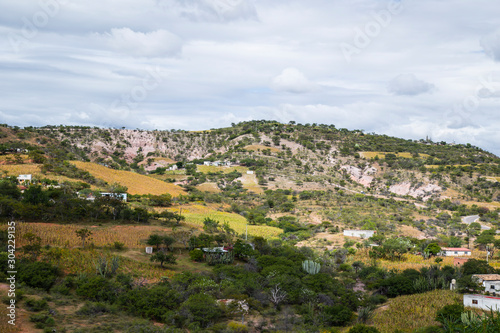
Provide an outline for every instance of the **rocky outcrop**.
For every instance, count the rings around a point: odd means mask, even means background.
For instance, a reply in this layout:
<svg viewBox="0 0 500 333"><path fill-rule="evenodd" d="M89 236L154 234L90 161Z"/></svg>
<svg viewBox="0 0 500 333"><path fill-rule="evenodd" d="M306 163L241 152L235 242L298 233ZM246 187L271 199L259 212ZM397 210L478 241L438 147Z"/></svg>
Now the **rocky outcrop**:
<svg viewBox="0 0 500 333"><path fill-rule="evenodd" d="M389 187L389 191L395 194L403 196L408 195L416 198L420 197L425 201L429 199L431 196L440 192L443 190L441 187L435 184L423 184L414 186L409 182L402 182L404 183L395 184Z"/></svg>
<svg viewBox="0 0 500 333"><path fill-rule="evenodd" d="M373 167L368 166L363 169L357 168L359 167L349 166L343 166L341 169L346 171L349 175L350 173L350 178L354 181L366 187L370 186L374 178L372 175L374 175L377 171L377 169Z"/></svg>

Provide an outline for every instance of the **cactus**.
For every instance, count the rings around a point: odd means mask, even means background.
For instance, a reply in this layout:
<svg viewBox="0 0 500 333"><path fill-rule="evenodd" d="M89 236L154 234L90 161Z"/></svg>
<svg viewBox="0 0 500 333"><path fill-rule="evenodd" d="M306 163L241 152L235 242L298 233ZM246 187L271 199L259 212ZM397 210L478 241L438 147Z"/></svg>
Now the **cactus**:
<svg viewBox="0 0 500 333"><path fill-rule="evenodd" d="M319 271L321 267L321 265L311 260L306 260L302 262L302 266L305 271L309 274L317 274Z"/></svg>

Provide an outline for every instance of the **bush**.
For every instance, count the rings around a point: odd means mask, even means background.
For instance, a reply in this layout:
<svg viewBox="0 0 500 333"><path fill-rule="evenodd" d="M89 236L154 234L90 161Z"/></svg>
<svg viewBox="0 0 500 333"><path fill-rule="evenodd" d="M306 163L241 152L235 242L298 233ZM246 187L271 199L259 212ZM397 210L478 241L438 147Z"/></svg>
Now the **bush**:
<svg viewBox="0 0 500 333"><path fill-rule="evenodd" d="M28 263L20 265L19 272L19 281L24 283L30 287L43 289L47 291L50 289L55 282L59 274L58 268L47 263L43 262L35 262L33 263Z"/></svg>
<svg viewBox="0 0 500 333"><path fill-rule="evenodd" d="M350 333L380 333L380 331L374 327L368 326L362 324L358 324L354 326L347 332Z"/></svg>
<svg viewBox="0 0 500 333"><path fill-rule="evenodd" d="M35 314L31 316L30 317L30 321L35 323L35 327L39 329L42 329L46 327L51 327L55 325L55 321L53 317L52 317L46 313L42 313L38 314Z"/></svg>
<svg viewBox="0 0 500 333"><path fill-rule="evenodd" d="M44 310L48 308L48 304L46 300L42 299L37 300L32 298L30 298L26 300L25 304L27 307L29 311L38 312Z"/></svg>
<svg viewBox="0 0 500 333"><path fill-rule="evenodd" d="M383 295L377 294L373 294L375 295L371 295L368 299L368 303L373 305L377 305L385 303L387 301L387 297Z"/></svg>
<svg viewBox="0 0 500 333"><path fill-rule="evenodd" d="M464 311L465 311L464 306L463 304L450 304L452 305L447 305L437 311L435 320L443 324L448 320L452 322L454 322L458 320L461 320L461 316Z"/></svg>
<svg viewBox="0 0 500 333"><path fill-rule="evenodd" d="M76 312L77 315L87 316L91 316L91 317L103 315L109 313L113 313L117 310L115 308L108 305L104 303L99 302L95 303L87 302L77 311Z"/></svg>
<svg viewBox="0 0 500 333"><path fill-rule="evenodd" d="M115 283L101 276L96 276L87 279L87 280L80 284L76 290L76 294L84 298L94 301L101 301L113 303L116 300L118 287Z"/></svg>
<svg viewBox="0 0 500 333"><path fill-rule="evenodd" d="M148 289L144 288L133 289L119 297L118 302L121 308L132 314L155 320L164 322L170 311L176 309L181 301L181 296L167 285L158 285Z"/></svg>
<svg viewBox="0 0 500 333"><path fill-rule="evenodd" d="M199 249L195 249L191 251L190 250L189 255L191 260L198 262L202 262L204 258L203 257L203 251Z"/></svg>
<svg viewBox="0 0 500 333"><path fill-rule="evenodd" d="M212 322L218 319L222 315L222 311L217 304L215 300L212 296L204 294L194 294L187 299L182 305L180 311L189 313L189 318L192 322L197 323L202 327L206 327Z"/></svg>

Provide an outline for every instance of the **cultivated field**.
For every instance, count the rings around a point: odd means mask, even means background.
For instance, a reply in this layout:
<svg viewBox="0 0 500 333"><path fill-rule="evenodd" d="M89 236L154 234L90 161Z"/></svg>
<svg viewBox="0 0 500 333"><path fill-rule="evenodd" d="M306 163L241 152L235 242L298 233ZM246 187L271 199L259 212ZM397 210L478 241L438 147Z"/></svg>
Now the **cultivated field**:
<svg viewBox="0 0 500 333"><path fill-rule="evenodd" d="M446 305L463 302L462 295L450 290L436 290L425 293L406 296L400 296L389 301L388 304L378 309L375 314L373 320L373 324L383 333L393 333L397 328L406 332L411 332L417 328L439 324L435 320L437 311Z"/></svg>
<svg viewBox="0 0 500 333"><path fill-rule="evenodd" d="M206 206L193 204L187 207L182 206L182 213L186 218L185 224L191 224L197 227L203 227L203 220L207 217L217 220L221 223L228 222L233 229L239 234L243 234L246 232L247 220L242 216L238 214L218 211ZM283 232L278 228L268 226L248 225L248 236L261 236L268 239L276 237ZM168 209L174 212L179 212L178 208L174 209Z"/></svg>
<svg viewBox="0 0 500 333"><path fill-rule="evenodd" d="M396 153L384 152L359 152L360 156L367 159L374 158L377 156L381 159L384 159L386 154L393 154L397 156L397 157L406 158L412 158L412 154L408 152L400 152ZM431 155L425 154L419 154L419 158L427 158Z"/></svg>
<svg viewBox="0 0 500 333"><path fill-rule="evenodd" d="M158 195L168 193L173 196L177 196L181 194L186 194L184 190L178 186L155 179L154 178L127 171L120 170L116 170L100 165L88 162L72 161L71 163L79 168L89 172L94 176L107 182L110 184L117 183L127 187L130 194L151 194Z"/></svg>

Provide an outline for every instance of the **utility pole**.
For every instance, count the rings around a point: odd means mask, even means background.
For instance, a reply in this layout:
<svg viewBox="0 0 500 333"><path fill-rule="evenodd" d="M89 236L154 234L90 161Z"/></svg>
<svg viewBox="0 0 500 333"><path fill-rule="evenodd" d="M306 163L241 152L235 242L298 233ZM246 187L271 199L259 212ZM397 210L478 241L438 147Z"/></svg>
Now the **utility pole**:
<svg viewBox="0 0 500 333"><path fill-rule="evenodd" d="M245 240L247 240L248 230L248 223L247 221L246 225Z"/></svg>

